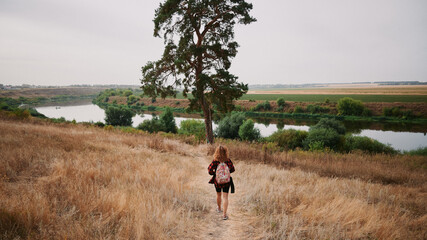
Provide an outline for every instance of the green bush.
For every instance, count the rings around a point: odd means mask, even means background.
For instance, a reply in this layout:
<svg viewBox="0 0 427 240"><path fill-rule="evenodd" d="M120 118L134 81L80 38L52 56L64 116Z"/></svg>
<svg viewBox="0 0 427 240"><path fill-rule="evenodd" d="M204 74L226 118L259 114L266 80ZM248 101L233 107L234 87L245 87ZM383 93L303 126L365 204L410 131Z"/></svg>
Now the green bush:
<svg viewBox="0 0 427 240"><path fill-rule="evenodd" d="M147 119L145 120L137 126L137 129L146 131L151 133L156 132L162 131L163 127L162 123L161 122L158 117L154 117L150 120Z"/></svg>
<svg viewBox="0 0 427 240"><path fill-rule="evenodd" d="M191 119L189 120L187 120L181 121L180 127L178 131L179 134L188 135L194 135L197 141L199 142L205 139L205 125L203 121Z"/></svg>
<svg viewBox="0 0 427 240"><path fill-rule="evenodd" d="M264 103L260 103L255 106L253 110L256 111L264 110L266 111L271 110L271 106L269 102L269 101L266 100Z"/></svg>
<svg viewBox="0 0 427 240"><path fill-rule="evenodd" d="M304 109L300 106L296 106L294 109L293 113L304 113Z"/></svg>
<svg viewBox="0 0 427 240"><path fill-rule="evenodd" d="M383 115L389 117L398 117L406 119L415 117L414 116L412 110L403 111L402 112L401 107L397 107L387 108L387 107L383 109Z"/></svg>
<svg viewBox="0 0 427 240"><path fill-rule="evenodd" d="M105 125L103 122L97 121L99 122L95 122L94 124L95 126L103 128Z"/></svg>
<svg viewBox="0 0 427 240"><path fill-rule="evenodd" d="M337 105L338 115L348 115L361 116L365 108L363 104L360 100L356 100L348 97L346 97L339 100Z"/></svg>
<svg viewBox="0 0 427 240"><path fill-rule="evenodd" d="M35 109L33 108L29 108L28 110L31 115L32 116L40 118L47 118L45 115L39 112Z"/></svg>
<svg viewBox="0 0 427 240"><path fill-rule="evenodd" d="M240 105L235 105L234 107L234 111L243 112L245 109Z"/></svg>
<svg viewBox="0 0 427 240"><path fill-rule="evenodd" d="M245 114L240 112L233 112L232 114L223 118L218 124L218 126L216 130L215 129L215 134L219 137L224 138L235 139L239 138L239 129L245 120Z"/></svg>
<svg viewBox="0 0 427 240"><path fill-rule="evenodd" d="M65 118L63 117L59 117L61 118L49 118L50 121L54 123L62 123L67 122Z"/></svg>
<svg viewBox="0 0 427 240"><path fill-rule="evenodd" d="M35 109L34 108L22 109L18 106L22 103L18 101L20 100L9 98L0 98L0 110L9 111L13 113L15 115L20 118L29 118L30 115L36 117L43 118L47 118L46 116L40 113ZM25 99L24 103L31 102L30 100L26 98L20 97L20 99Z"/></svg>
<svg viewBox="0 0 427 240"><path fill-rule="evenodd" d="M322 141L315 141L310 143L309 142L308 149L310 151L322 151L322 153L325 149L324 142Z"/></svg>
<svg viewBox="0 0 427 240"><path fill-rule="evenodd" d="M328 113L331 110L327 107L323 107L318 105L314 105L310 104L311 105L308 105L306 109L308 110L306 111L312 114Z"/></svg>
<svg viewBox="0 0 427 240"><path fill-rule="evenodd" d="M271 110L271 106L269 102L269 101L266 100L263 105L264 110Z"/></svg>
<svg viewBox="0 0 427 240"><path fill-rule="evenodd" d="M145 120L140 124L137 126L137 130L138 129L150 132L150 133L163 131L164 132L177 133L177 129L174 117L171 108L167 107L166 107L165 111L160 115L160 118L156 117L154 117L150 120Z"/></svg>
<svg viewBox="0 0 427 240"><path fill-rule="evenodd" d="M307 136L303 143L305 149L309 149L313 148L314 145L318 146L322 145L324 147L328 147L326 148L337 150L340 142L340 135L334 129L330 128L310 128L310 131L309 131ZM316 149L314 150L318 150L320 149Z"/></svg>
<svg viewBox="0 0 427 240"><path fill-rule="evenodd" d="M404 153L412 156L427 156L427 147L420 147L414 150L408 151L407 151Z"/></svg>
<svg viewBox="0 0 427 240"><path fill-rule="evenodd" d="M258 111L262 109L263 104L260 103L258 104L250 110L254 111Z"/></svg>
<svg viewBox="0 0 427 240"><path fill-rule="evenodd" d="M282 97L280 98L278 98L276 102L278 106L283 108L284 107L286 103L284 98Z"/></svg>
<svg viewBox="0 0 427 240"><path fill-rule="evenodd" d="M259 139L261 135L259 129L255 128L254 129L254 124L253 120L249 119L245 121L244 121L242 125L239 128L238 134L241 139L247 141L255 141Z"/></svg>
<svg viewBox="0 0 427 240"><path fill-rule="evenodd" d="M301 148L303 147L303 143L306 138L308 134L308 132L307 131L303 131L291 129L287 130L279 130L273 133L272 135L267 138L267 141L271 142L275 142L280 147L287 150L289 149L293 150L297 148Z"/></svg>
<svg viewBox="0 0 427 240"><path fill-rule="evenodd" d="M164 112L160 115L160 120L163 127L162 131L166 132L177 133L177 128L173 114L173 113L170 107L166 107Z"/></svg>
<svg viewBox="0 0 427 240"><path fill-rule="evenodd" d="M367 117L373 116L372 115L372 111L370 109L366 108L365 107L362 113L362 116Z"/></svg>
<svg viewBox="0 0 427 240"><path fill-rule="evenodd" d="M330 128L334 130L339 134L344 135L346 131L346 130L343 124L337 120L333 119L324 118L320 119L318 123L310 128L310 131L315 129L324 128Z"/></svg>
<svg viewBox="0 0 427 240"><path fill-rule="evenodd" d="M0 105L0 110L10 111L11 107L6 103L5 102L1 102Z"/></svg>
<svg viewBox="0 0 427 240"><path fill-rule="evenodd" d="M368 153L380 153L393 154L397 151L390 146L379 142L378 141L365 136L358 136L346 135L345 137L344 146L344 150L348 152L350 152L354 150L361 150Z"/></svg>
<svg viewBox="0 0 427 240"><path fill-rule="evenodd" d="M124 96L128 97L132 95L134 93L130 90L125 90L123 93Z"/></svg>
<svg viewBox="0 0 427 240"><path fill-rule="evenodd" d="M281 119L279 120L278 121L276 125L279 130L282 130L284 128L285 124L285 122Z"/></svg>
<svg viewBox="0 0 427 240"><path fill-rule="evenodd" d="M400 109L398 107L394 107L390 108L386 107L383 110L383 115L386 116L391 117L395 116L399 116L401 113Z"/></svg>
<svg viewBox="0 0 427 240"><path fill-rule="evenodd" d="M118 126L131 126L132 124L132 118L135 114L133 111L125 107L117 107L109 106L105 112L106 116L105 121L107 125Z"/></svg>
<svg viewBox="0 0 427 240"><path fill-rule="evenodd" d="M156 106L153 106L151 105L147 107L148 111L155 111L156 110Z"/></svg>
<svg viewBox="0 0 427 240"><path fill-rule="evenodd" d="M31 115L29 111L30 110L18 109L20 108L13 110L13 114L17 117L21 119L28 119Z"/></svg>
<svg viewBox="0 0 427 240"><path fill-rule="evenodd" d="M262 124L266 127L267 127L271 124L272 120L270 117L269 119L267 115L265 118L257 118L258 123Z"/></svg>
<svg viewBox="0 0 427 240"><path fill-rule="evenodd" d="M137 97L134 95L129 95L127 98L127 105L131 105L138 101L139 100L138 97Z"/></svg>

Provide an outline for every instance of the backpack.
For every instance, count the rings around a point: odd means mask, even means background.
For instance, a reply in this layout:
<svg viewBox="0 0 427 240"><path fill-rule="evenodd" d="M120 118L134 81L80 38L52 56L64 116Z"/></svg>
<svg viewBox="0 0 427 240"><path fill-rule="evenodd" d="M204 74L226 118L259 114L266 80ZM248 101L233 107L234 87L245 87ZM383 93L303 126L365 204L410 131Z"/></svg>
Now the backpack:
<svg viewBox="0 0 427 240"><path fill-rule="evenodd" d="M220 163L217 167L216 172L216 182L219 184L224 184L230 182L230 171L228 165L224 163Z"/></svg>

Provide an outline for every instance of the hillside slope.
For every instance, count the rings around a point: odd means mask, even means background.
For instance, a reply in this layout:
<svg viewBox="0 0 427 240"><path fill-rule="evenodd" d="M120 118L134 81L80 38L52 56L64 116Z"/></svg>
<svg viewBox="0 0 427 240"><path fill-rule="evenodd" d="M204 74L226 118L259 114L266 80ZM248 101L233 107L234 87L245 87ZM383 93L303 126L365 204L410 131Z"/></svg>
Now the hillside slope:
<svg viewBox="0 0 427 240"><path fill-rule="evenodd" d="M373 183L355 178L322 177L315 173L293 168L288 170L243 157L235 151L231 151L231 158L235 162L236 172L232 174L236 184L236 193L230 195L230 221L223 221L215 211L215 191L208 181L207 167L211 160L212 149L206 145L192 146L156 135L123 133L115 130L109 131L97 128L68 124L52 124L42 121L18 121L14 119L0 119L0 150L1 154L0 175L0 239L12 239L18 236L25 239L214 239L221 237L232 239L422 239L426 238L427 213L426 209L427 191L426 183L386 185ZM426 174L417 172L424 179Z"/></svg>

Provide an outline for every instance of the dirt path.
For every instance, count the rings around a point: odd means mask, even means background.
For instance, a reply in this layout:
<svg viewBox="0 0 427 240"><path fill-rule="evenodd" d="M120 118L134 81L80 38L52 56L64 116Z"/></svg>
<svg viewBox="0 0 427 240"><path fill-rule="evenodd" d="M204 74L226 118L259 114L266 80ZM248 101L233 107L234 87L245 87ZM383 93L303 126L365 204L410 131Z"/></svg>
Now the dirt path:
<svg viewBox="0 0 427 240"><path fill-rule="evenodd" d="M235 164L236 172L232 174L233 178L237 184L235 194L229 194L229 205L228 210L229 220L222 220L222 213L216 213L216 194L213 185L208 183L211 176L207 174L207 168L212 160L210 156L206 156L206 152L205 147L202 146L197 148L197 152L192 154L197 160L199 171L194 176L194 190L200 193L200 197L206 204L209 212L200 227L200 229L195 237L197 239L255 239L255 229L252 225L254 218L249 213L245 211L241 204L243 196L245 195L245 188L238 183L238 165Z"/></svg>

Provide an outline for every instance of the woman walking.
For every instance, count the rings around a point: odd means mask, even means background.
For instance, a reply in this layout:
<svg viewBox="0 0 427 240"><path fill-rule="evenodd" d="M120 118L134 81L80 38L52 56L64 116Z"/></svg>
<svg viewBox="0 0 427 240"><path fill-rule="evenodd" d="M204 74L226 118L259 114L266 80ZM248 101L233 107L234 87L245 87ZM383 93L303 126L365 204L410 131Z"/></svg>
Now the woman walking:
<svg viewBox="0 0 427 240"><path fill-rule="evenodd" d="M223 221L228 219L227 211L228 207L228 195L230 187L233 183L230 174L235 171L235 169L233 164L229 157L228 149L225 147L220 145L216 149L214 154L214 158L211 164L209 165L208 170L209 174L213 176L209 182L210 184L214 184L217 194L217 212L223 212ZM223 208L221 208L221 203L223 199Z"/></svg>

